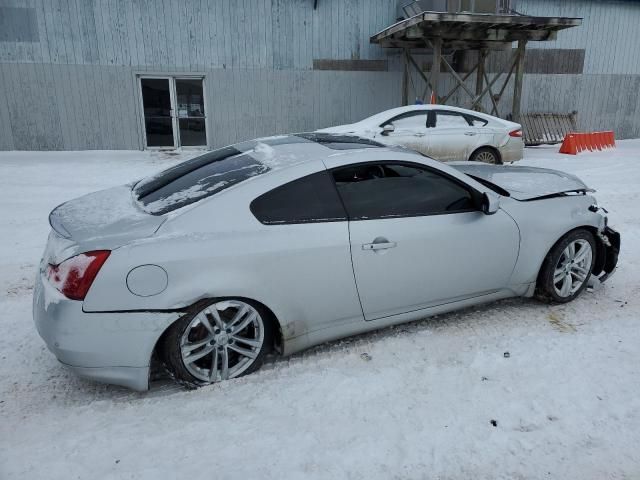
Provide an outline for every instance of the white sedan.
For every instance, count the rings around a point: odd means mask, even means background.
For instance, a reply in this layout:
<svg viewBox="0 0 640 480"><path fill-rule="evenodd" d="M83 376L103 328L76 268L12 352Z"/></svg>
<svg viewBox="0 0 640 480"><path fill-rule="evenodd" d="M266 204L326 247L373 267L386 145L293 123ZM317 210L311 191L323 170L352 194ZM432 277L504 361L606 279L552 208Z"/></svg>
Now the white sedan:
<svg viewBox="0 0 640 480"><path fill-rule="evenodd" d="M341 134L353 134L387 144L404 146L441 161L467 160L498 164L517 161L523 158L522 126L516 123L485 114L460 108L441 105L413 105L396 108L379 113L356 123L323 129L318 132Z"/></svg>

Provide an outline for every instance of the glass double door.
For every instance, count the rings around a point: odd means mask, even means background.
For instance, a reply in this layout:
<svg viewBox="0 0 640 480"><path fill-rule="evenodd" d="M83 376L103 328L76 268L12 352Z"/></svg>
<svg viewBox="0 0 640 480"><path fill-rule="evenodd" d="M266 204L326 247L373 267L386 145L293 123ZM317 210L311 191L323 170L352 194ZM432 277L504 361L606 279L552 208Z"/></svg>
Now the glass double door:
<svg viewBox="0 0 640 480"><path fill-rule="evenodd" d="M140 84L144 115L144 123L146 147L153 148L171 148L207 146L206 132L206 121L203 88L203 78L173 77L140 77Z"/></svg>

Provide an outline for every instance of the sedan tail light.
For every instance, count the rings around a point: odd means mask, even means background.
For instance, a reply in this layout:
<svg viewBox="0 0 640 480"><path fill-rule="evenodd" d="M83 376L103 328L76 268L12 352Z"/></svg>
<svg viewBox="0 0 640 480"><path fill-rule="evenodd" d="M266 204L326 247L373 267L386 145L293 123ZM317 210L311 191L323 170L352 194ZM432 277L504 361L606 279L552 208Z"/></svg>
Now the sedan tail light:
<svg viewBox="0 0 640 480"><path fill-rule="evenodd" d="M56 265L49 264L47 270L47 277L50 283L59 291L68 298L74 300L83 300L102 266L109 256L111 252L108 250L101 250L97 251L91 251L74 256Z"/></svg>
<svg viewBox="0 0 640 480"><path fill-rule="evenodd" d="M509 135L510 137L514 137L521 138L523 135L522 131L521 129L517 129L510 132L509 131Z"/></svg>

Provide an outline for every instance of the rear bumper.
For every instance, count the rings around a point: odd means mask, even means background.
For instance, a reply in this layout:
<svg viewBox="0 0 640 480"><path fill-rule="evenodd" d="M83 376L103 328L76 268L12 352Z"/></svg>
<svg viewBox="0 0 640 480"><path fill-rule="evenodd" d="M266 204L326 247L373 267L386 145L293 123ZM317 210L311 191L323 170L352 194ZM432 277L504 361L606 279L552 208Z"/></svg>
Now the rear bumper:
<svg viewBox="0 0 640 480"><path fill-rule="evenodd" d="M146 391L149 387L149 367L81 367L69 365L59 362L79 377L92 381L123 386L138 391Z"/></svg>
<svg viewBox="0 0 640 480"><path fill-rule="evenodd" d="M524 154L524 143L521 137L509 137L508 141L505 144L498 148L503 163L509 163L521 160Z"/></svg>
<svg viewBox="0 0 640 480"><path fill-rule="evenodd" d="M87 313L82 310L82 302L70 300L63 296L38 274L35 285L33 303L33 316L37 330L49 349L60 362L82 377L100 382L120 385L137 390L147 390L150 361L156 342L167 326L177 319L179 314L175 313L134 312L120 313Z"/></svg>

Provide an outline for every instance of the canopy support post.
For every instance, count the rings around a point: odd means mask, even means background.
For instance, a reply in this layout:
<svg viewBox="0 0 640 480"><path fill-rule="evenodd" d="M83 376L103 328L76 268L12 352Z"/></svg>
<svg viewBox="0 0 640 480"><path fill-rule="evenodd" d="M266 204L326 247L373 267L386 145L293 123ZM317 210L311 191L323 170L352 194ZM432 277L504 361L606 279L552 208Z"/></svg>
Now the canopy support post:
<svg viewBox="0 0 640 480"><path fill-rule="evenodd" d="M408 105L408 97L409 75L409 50L405 48L403 51L403 65L402 88L402 105L404 106Z"/></svg>
<svg viewBox="0 0 640 480"><path fill-rule="evenodd" d="M440 70L441 66L442 54L442 37L436 37L432 40L433 52L433 62L431 74L431 79L432 93L435 103L439 103L438 91Z"/></svg>
<svg viewBox="0 0 640 480"><path fill-rule="evenodd" d="M524 70L525 51L527 40L518 40L515 79L512 111L512 119L515 123L520 121L521 106L522 90Z"/></svg>
<svg viewBox="0 0 640 480"><path fill-rule="evenodd" d="M478 96L482 93L483 87L483 83L485 76L485 60L488 54L487 49L482 49L479 51L478 66L476 76L476 80L475 95ZM476 105L477 111L482 111L482 107L480 105Z"/></svg>

